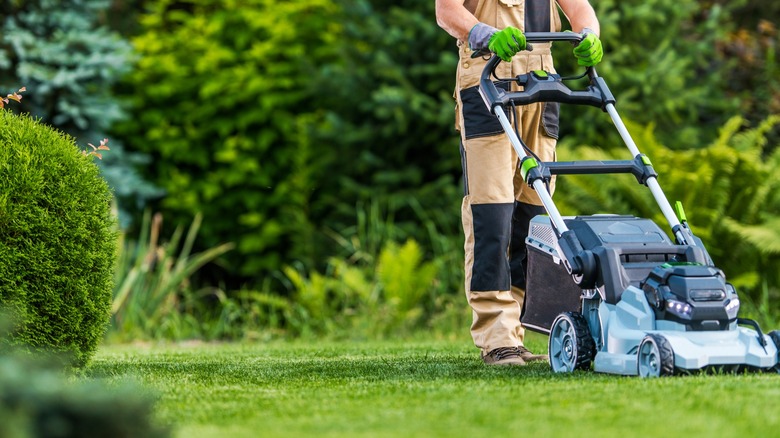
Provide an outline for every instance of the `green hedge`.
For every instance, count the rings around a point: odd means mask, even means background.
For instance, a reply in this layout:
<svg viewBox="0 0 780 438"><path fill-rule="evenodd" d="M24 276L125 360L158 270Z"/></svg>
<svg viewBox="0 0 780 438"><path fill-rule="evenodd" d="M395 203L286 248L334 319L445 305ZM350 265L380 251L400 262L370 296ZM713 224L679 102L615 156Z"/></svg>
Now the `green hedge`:
<svg viewBox="0 0 780 438"><path fill-rule="evenodd" d="M374 198L388 198L393 210L404 210L396 222L406 221L405 230L423 242L426 231L413 222L417 215L408 208L410 196L418 196L433 216L445 219L443 226L458 232L459 153L453 123L452 79L455 62L454 42L434 24L432 3L413 9L383 6L381 11L366 0L329 0L280 2L254 0L238 3L222 0L158 1L142 19L141 33L132 40L141 60L127 82L128 97L134 102L133 118L119 127L116 134L134 149L154 156L145 173L168 192L157 207L166 213L166 226L186 225L200 211L204 217L199 242L203 249L228 241L238 245L225 262L227 286L259 281L293 261L320 267L340 249L322 231L343 229L354 224L356 204Z"/></svg>
<svg viewBox="0 0 780 438"><path fill-rule="evenodd" d="M313 229L307 214L315 176L329 153L315 154L307 134L318 119L307 106L312 94L311 79L318 63L330 55L341 24L331 19L333 6L329 0L278 2L267 0L228 1L222 0L164 0L150 5L150 12L142 18L142 33L132 41L141 58L126 86L135 107L132 119L117 128L118 134L135 150L150 154L155 158L144 170L168 194L157 207L166 212L166 226L188 225L195 215L202 212L204 225L198 241L206 248L228 241L238 245L226 264L232 274L248 276L279 265L284 257L305 258L310 246L292 244L293 239L307 240Z"/></svg>
<svg viewBox="0 0 780 438"><path fill-rule="evenodd" d="M723 55L718 49L727 41L728 31L733 27L727 6L718 5L703 7L703 0L655 0L639 1L602 0L591 2L597 12L601 26L601 37L604 44L604 60L597 67L599 74L603 76L617 100L616 106L622 116L642 124L652 123L658 127L658 137L675 150L704 146L715 138L717 128L738 110L738 102L735 96L726 94L727 82L725 74L736 67L736 60ZM563 105L561 111L561 138L572 138L578 143L609 147L623 147L610 120L600 109ZM570 75L581 72L571 54L571 47L566 44L555 44L556 64L559 74Z"/></svg>
<svg viewBox="0 0 780 438"><path fill-rule="evenodd" d="M111 194L91 156L85 156L71 138L42 124L28 116L18 116L0 109L0 303L11 310L21 327L11 335L11 342L70 355L75 366L83 366L93 354L107 326L112 292L112 279L117 247L117 235L111 211Z"/></svg>

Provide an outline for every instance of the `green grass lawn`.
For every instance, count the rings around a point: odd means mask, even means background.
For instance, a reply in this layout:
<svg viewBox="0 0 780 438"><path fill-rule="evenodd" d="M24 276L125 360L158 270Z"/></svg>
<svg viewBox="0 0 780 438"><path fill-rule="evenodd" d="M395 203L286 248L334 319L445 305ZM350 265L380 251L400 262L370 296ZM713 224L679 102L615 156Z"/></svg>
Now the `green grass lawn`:
<svg viewBox="0 0 780 438"><path fill-rule="evenodd" d="M581 372L554 376L545 363L520 367L487 367L480 362L477 351L468 341L363 342L301 342L256 344L202 344L167 346L103 346L93 363L89 375L114 381L136 380L158 394L158 419L173 426L177 437L237 436L307 436L344 437L355 436L386 437L426 436L469 437L515 436L529 437L568 436L763 437L780 436L780 415L776 404L780 397L780 374L678 376L651 380ZM546 338L535 334L527 344L535 351L546 350Z"/></svg>

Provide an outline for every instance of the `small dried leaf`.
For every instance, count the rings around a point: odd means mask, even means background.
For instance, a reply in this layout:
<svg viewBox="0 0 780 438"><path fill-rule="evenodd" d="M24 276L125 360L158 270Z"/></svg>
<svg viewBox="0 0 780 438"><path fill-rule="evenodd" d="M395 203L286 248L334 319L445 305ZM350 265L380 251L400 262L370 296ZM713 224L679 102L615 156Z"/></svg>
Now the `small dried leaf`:
<svg viewBox="0 0 780 438"><path fill-rule="evenodd" d="M22 87L16 92L11 94L7 94L6 98L1 98L0 101L0 108L4 108L5 104L7 104L12 100L16 101L17 102L21 102L22 97L20 93L26 91L26 87Z"/></svg>

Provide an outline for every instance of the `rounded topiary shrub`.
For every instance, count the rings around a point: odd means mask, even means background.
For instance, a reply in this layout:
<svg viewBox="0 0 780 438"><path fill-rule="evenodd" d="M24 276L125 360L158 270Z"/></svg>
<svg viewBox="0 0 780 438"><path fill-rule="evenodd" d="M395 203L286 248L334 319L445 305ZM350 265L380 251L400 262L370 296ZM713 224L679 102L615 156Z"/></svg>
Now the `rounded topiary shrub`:
<svg viewBox="0 0 780 438"><path fill-rule="evenodd" d="M118 237L111 212L111 193L91 156L85 156L73 139L27 116L18 116L6 110L0 110L0 304L16 318L17 327L6 342L64 354L78 367L84 366L96 349L109 322L113 272Z"/></svg>

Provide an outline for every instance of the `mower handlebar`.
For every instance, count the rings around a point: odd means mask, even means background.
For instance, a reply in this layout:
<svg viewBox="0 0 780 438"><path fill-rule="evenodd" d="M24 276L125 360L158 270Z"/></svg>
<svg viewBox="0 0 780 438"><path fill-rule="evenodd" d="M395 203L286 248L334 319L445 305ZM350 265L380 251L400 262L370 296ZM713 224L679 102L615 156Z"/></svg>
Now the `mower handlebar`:
<svg viewBox="0 0 780 438"><path fill-rule="evenodd" d="M568 41L574 43L579 43L584 38L584 34L569 32L530 32L524 34L526 41L526 46L525 51L533 51L533 45L529 43L541 43L561 41ZM471 58L474 58L491 55L491 52L487 49L483 49L474 53Z"/></svg>
<svg viewBox="0 0 780 438"><path fill-rule="evenodd" d="M515 78L496 78L505 82L514 82L523 87L522 91L507 91L497 88L490 76L495 76L495 69L502 60L497 56L493 55L484 68L481 75L479 90L482 97L489 110L493 113L496 106L504 106L509 104L524 105L537 102L557 102L571 104L595 106L604 109L607 104L615 102L604 81L598 76L594 67L588 67L586 73L590 80L589 86L583 90L573 90L567 86L559 75L539 70L516 76ZM583 34L568 32L538 32L525 34L527 42L550 42L563 41L578 42L585 38Z"/></svg>

